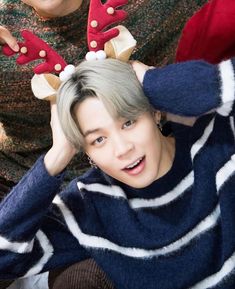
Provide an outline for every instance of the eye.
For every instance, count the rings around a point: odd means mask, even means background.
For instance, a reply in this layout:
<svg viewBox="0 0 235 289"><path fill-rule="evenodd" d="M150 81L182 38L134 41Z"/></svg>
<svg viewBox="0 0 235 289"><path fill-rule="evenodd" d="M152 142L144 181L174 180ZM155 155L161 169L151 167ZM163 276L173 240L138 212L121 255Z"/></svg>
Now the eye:
<svg viewBox="0 0 235 289"><path fill-rule="evenodd" d="M93 145L98 145L103 143L105 139L102 135L101 137L99 137L92 142Z"/></svg>
<svg viewBox="0 0 235 289"><path fill-rule="evenodd" d="M124 129L132 126L135 122L135 120L130 120L126 121L123 125L123 127Z"/></svg>

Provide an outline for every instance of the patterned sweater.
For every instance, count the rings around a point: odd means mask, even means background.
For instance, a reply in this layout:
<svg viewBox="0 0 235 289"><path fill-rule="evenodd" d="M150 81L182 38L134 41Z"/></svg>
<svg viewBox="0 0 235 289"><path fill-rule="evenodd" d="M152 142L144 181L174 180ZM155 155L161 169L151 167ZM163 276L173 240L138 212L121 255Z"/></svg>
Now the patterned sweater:
<svg viewBox="0 0 235 289"><path fill-rule="evenodd" d="M51 145L50 120L49 103L37 100L33 95L31 91L30 81L33 75L32 68L33 64L21 66L15 64L15 57L6 57L0 54L0 183L2 178L16 183L33 164L39 156ZM207 0L174 0L168 1L162 0L158 1L152 0L129 0L129 4L125 8L129 15L125 24L137 40L138 46L132 58L153 64L160 64L173 61L177 40L186 20ZM18 39L20 39L19 33L21 29L29 29L33 31L41 38L46 41L70 63L77 65L87 52L86 31L88 8L88 0L83 1L81 8L67 16L46 20L39 17L32 8L26 5L20 0L0 0L0 24L9 28ZM79 155L71 165L67 175L69 179L85 167L84 160Z"/></svg>
<svg viewBox="0 0 235 289"><path fill-rule="evenodd" d="M173 129L176 141L176 151L172 167L166 174L143 189L135 189L107 176L98 169L92 169L80 177L73 180L65 190L59 193L59 188L63 178L63 174L56 177L49 176L45 168L42 156L0 205L0 278L12 278L34 274L69 264L88 258L94 258L112 280L117 289L161 289L212 288L235 289L235 137L234 114L235 80L235 60L229 60L216 66L200 61L196 61L172 65L159 69L148 70L144 79L144 90L150 101L156 108L173 113L192 116L199 116L193 127L173 124Z"/></svg>

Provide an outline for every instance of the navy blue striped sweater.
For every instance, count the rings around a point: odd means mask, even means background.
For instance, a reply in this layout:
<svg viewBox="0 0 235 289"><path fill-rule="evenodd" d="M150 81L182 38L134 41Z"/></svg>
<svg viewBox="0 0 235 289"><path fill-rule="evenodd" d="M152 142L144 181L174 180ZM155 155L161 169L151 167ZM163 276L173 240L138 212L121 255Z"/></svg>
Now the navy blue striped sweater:
<svg viewBox="0 0 235 289"><path fill-rule="evenodd" d="M193 127L173 125L176 141L176 152L172 168L168 173L144 189L133 189L105 175L98 169L92 169L82 176L72 181L64 191L59 193L63 177L52 177L47 174L42 156L0 205L0 278L13 278L34 274L70 264L88 258L94 258L111 279L117 289L149 289L222 288L235 289L235 141L234 108L235 82L234 69L235 61L228 60L216 66L199 61L171 65L165 68L149 70L144 79L144 90L151 103L158 109L176 114L199 117Z"/></svg>

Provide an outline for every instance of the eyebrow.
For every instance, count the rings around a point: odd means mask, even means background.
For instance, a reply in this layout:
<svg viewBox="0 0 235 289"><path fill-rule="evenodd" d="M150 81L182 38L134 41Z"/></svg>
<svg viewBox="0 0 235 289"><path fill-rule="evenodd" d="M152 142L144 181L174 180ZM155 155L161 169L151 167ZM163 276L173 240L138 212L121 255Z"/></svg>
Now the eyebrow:
<svg viewBox="0 0 235 289"><path fill-rule="evenodd" d="M100 129L102 128L95 128L97 129L88 130L82 135L85 137L86 137L91 134L96 133L102 130Z"/></svg>

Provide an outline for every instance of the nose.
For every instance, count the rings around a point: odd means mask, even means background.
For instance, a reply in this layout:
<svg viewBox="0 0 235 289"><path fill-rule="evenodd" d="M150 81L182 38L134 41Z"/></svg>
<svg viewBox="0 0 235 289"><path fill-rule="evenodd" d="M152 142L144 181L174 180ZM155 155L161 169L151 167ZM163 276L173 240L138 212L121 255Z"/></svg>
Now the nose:
<svg viewBox="0 0 235 289"><path fill-rule="evenodd" d="M115 137L113 145L114 147L114 153L117 158L121 158L127 155L128 155L129 152L133 150L134 146L133 142L129 141L131 140L126 139L121 135Z"/></svg>

